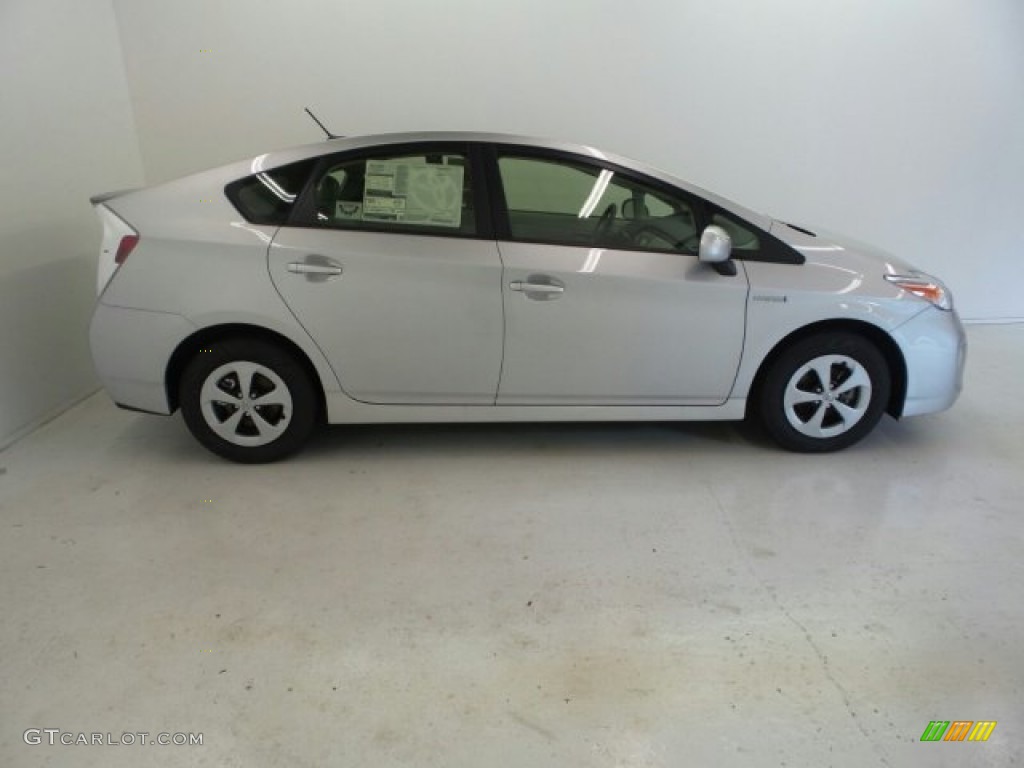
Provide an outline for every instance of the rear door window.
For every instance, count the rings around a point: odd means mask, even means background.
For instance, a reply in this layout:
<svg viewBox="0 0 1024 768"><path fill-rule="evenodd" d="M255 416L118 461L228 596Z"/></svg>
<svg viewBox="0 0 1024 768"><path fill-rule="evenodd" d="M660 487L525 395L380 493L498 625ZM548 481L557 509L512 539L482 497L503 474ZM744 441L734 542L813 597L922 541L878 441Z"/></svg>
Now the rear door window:
<svg viewBox="0 0 1024 768"><path fill-rule="evenodd" d="M425 148L413 151L397 151L393 154L341 159L326 166L317 176L313 190L316 226L344 229L362 229L423 234L472 236L477 234L477 220L472 171L467 152L458 150Z"/></svg>

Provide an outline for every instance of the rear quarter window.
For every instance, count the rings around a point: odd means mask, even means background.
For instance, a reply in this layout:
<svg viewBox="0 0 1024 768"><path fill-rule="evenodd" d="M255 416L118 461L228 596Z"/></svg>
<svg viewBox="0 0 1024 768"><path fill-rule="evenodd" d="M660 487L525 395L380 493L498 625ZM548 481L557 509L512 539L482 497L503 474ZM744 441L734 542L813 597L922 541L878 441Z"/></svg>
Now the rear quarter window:
<svg viewBox="0 0 1024 768"><path fill-rule="evenodd" d="M257 224L280 225L286 222L294 204L310 176L315 160L311 159L254 174L228 184L225 190L228 199L247 221Z"/></svg>

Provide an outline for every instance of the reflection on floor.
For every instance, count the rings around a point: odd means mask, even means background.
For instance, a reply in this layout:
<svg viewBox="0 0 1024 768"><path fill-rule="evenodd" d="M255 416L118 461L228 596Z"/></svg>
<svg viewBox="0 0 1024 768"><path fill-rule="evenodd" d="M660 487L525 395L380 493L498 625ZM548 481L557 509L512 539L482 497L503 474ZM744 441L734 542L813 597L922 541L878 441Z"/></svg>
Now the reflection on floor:
<svg viewBox="0 0 1024 768"><path fill-rule="evenodd" d="M144 766L467 766L1004 765L1021 758L1024 673L1024 543L1020 516L1024 491L1024 326L973 327L965 394L953 410L938 416L884 424L866 442L843 454L814 457L787 454L750 440L731 425L527 425L332 428L296 460L268 467L241 467L218 460L193 443L180 421L117 411L101 393L0 454L0 723L0 765ZM203 746L71 746L25 744L27 729L58 728L69 734L202 733ZM987 744L921 744L921 733L934 720L1000 720Z"/></svg>

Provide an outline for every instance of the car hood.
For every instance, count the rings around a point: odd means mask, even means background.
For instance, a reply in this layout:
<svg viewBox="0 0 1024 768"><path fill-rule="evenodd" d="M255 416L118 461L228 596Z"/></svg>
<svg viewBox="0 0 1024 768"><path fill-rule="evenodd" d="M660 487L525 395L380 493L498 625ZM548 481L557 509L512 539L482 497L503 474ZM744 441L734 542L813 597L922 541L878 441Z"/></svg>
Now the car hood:
<svg viewBox="0 0 1024 768"><path fill-rule="evenodd" d="M913 265L878 247L846 236L816 227L808 228L787 223L773 218L770 233L800 252L810 261L830 263L856 261L866 268L870 266L880 267L886 272L893 274L904 274L917 271Z"/></svg>

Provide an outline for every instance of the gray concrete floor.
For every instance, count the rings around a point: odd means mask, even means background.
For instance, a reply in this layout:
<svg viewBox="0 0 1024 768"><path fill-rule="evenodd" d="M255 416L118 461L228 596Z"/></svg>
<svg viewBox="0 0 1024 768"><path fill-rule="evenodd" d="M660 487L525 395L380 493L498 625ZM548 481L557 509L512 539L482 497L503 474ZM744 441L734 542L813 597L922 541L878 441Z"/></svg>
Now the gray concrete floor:
<svg viewBox="0 0 1024 768"><path fill-rule="evenodd" d="M1024 485L1024 326L973 327L965 395L950 413L897 423L887 419L868 441L842 454L814 457L787 454L750 440L732 425L549 425L332 428L297 459L269 467L240 467L218 460L194 444L180 421L121 412L99 394L0 454L0 766L447 766L1000 766L1021 763L1024 752L1024 566L1021 516ZM29 727L78 733L202 733L203 746L72 745L24 744ZM998 720L988 743L920 743L925 726L932 720Z"/></svg>

